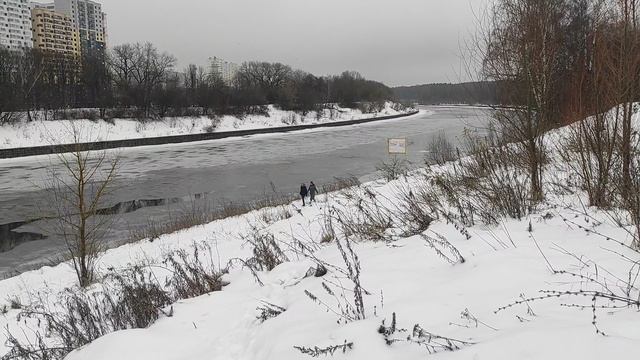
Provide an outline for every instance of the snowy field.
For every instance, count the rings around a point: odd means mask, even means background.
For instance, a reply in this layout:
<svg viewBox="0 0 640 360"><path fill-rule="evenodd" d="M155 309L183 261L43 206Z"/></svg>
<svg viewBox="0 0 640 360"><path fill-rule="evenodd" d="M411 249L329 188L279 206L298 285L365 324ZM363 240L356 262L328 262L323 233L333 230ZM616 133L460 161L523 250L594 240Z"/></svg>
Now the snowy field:
<svg viewBox="0 0 640 360"><path fill-rule="evenodd" d="M81 129L80 137L82 142L104 141L204 133L208 131L218 132L287 126L305 124L313 124L397 115L402 112L393 109L393 103L388 102L382 111L375 113L364 113L357 109L342 108L326 109L319 114L315 112L311 112L305 115L291 111L283 111L272 106L268 107L269 116L259 115L249 115L243 118L226 115L213 119L206 117L186 118L167 118L160 121L150 121L142 122L133 120L115 119L109 122L102 120L72 120L36 121L28 122L24 120L15 124L0 126L0 149L74 143L73 128Z"/></svg>
<svg viewBox="0 0 640 360"><path fill-rule="evenodd" d="M548 191L546 200L534 211L520 220L502 218L497 225L464 226L453 218L436 220L424 231L411 231L401 206L408 189L415 191L454 164L419 170L392 182L380 180L339 192L320 195L317 203L305 208L298 202L283 207L263 210L160 237L153 242L145 241L106 251L99 261L100 272L121 271L141 262L148 265L160 284L168 274L161 267L163 256L177 249L191 250L195 244L204 245L206 261L217 269L233 264L223 279L229 283L222 291L180 301L164 309L164 315L148 328L113 332L68 355L68 360L149 360L208 359L287 360L311 358L301 352L334 347L333 359L507 359L637 359L640 349L640 313L637 308L605 300L596 294L616 294L640 301L638 274L640 254L628 247L632 240L628 227L616 223L610 214L585 206L585 195L572 184L567 167L554 155L545 181L546 185L561 183L565 186ZM64 290L75 286L74 274L68 263L47 267L0 282L0 299L14 299L23 306L40 304L55 309ZM272 236L286 260L270 271L252 271L232 259L250 262L255 253L247 240L256 234ZM328 219L354 219L365 227L381 216L390 219L391 225L378 242L348 234ZM9 308L0 321L0 328L20 339L31 338L36 331L46 334L43 324L19 315L22 310ZM333 242L323 243L333 226L337 229ZM329 271L322 277L315 276L320 263ZM549 135L550 142L563 135L564 129ZM99 295L101 287L96 284L88 292ZM358 288L362 290L362 300L357 299ZM56 338L44 338L55 345ZM0 348L0 356L10 349Z"/></svg>

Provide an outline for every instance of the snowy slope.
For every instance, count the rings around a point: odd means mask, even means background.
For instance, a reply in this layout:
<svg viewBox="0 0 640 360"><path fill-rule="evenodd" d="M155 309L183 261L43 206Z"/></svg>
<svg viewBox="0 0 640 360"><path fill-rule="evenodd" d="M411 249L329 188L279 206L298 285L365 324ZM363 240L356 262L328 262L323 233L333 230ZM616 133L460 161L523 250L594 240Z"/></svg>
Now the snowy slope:
<svg viewBox="0 0 640 360"><path fill-rule="evenodd" d="M521 221L505 219L497 226L477 225L462 231L457 224L438 221L423 234L433 237L442 236L458 249L466 262L451 264L436 253L421 236L404 237L399 231L393 234L394 242L359 241L353 245L361 264L361 284L367 292L363 299L366 318L358 321L341 321L340 306L353 305L352 284L341 272L346 266L336 243L320 244L327 210L333 207L354 215L359 210L352 194L372 194L390 209L399 202L399 189L416 186L426 173L420 170L407 177L389 183L379 180L349 191L321 195L319 203L302 209L299 202L286 206L294 216L274 223L264 223L263 210L240 217L227 219L162 237L154 242L143 241L107 251L99 262L101 270L124 268L140 260L151 261L174 249L189 249L194 242L210 244L212 263L225 264L232 258L250 258L252 250L242 238L256 226L275 236L290 259L270 272L259 272L260 285L248 269L234 265L224 279L231 283L221 291L173 304L173 317L163 317L147 329L126 330L107 335L70 354L67 360L167 360L190 359L290 360L309 358L293 347L324 347L354 342L351 349L334 353L335 359L423 359L429 356L429 348L404 341L417 325L434 334L461 341L459 350L432 355L436 359L636 359L640 351L640 311L630 307L597 309L596 325L606 336L595 333L591 297L557 297L513 305L519 299L544 295L541 291L560 291L599 290L587 276L614 290L639 296L638 269L639 254L617 243L631 244L630 234L606 214L596 209L584 208L584 195L579 190L548 194L547 200L531 215ZM52 300L58 292L74 285L74 275L67 264L26 273L0 282L0 299L16 296L28 304L35 292L46 292ZM0 321L0 325L18 337L29 336L38 325L18 318L19 310L10 310ZM264 301L287 309L281 315L262 322L256 318ZM393 312L397 317L397 329L389 345L378 331L383 321L390 327ZM324 277L306 276L318 261L333 265ZM295 251L301 244L317 249L312 256ZM557 169L546 181L556 181L566 175ZM325 290L325 286L335 291L334 297ZM597 306L613 305L600 301ZM318 298L315 302L305 291ZM435 173L445 168L433 167ZM0 348L0 355L9 350Z"/></svg>
<svg viewBox="0 0 640 360"><path fill-rule="evenodd" d="M203 133L214 124L216 132L287 126L298 124L312 124L351 120L392 115L396 115L400 113L392 108L393 103L386 103L385 107L381 112L368 114L356 109L338 108L332 111L326 109L320 114L313 112L304 115L291 111L283 111L272 106L268 107L269 116L257 115L249 115L241 119L233 116L222 116L213 120L207 117L186 118L169 118L159 121L150 121L142 122L133 120L115 119L111 122L100 120L93 121L87 120L76 120L72 121L64 120L27 122L24 120L16 124L0 126L0 149L74 143L72 125L81 130L81 142L103 141Z"/></svg>

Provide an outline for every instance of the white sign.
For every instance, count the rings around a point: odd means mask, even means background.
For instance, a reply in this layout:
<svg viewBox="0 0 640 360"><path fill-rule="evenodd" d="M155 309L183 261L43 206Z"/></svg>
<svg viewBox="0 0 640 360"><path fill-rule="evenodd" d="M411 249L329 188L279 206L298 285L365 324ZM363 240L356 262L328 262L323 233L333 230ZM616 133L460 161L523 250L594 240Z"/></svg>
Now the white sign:
<svg viewBox="0 0 640 360"><path fill-rule="evenodd" d="M389 154L407 154L407 139L405 138L393 138L388 140L388 150Z"/></svg>

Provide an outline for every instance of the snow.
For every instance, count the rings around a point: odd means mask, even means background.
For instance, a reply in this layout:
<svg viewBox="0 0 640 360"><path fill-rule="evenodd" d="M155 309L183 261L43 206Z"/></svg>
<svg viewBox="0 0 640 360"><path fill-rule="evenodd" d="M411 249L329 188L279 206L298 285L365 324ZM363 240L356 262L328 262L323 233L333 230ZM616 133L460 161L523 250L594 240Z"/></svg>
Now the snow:
<svg viewBox="0 0 640 360"><path fill-rule="evenodd" d="M524 220L505 219L497 226L479 225L469 228L470 240L453 225L439 220L425 234L440 234L459 250L466 262L452 265L437 255L420 236L403 237L397 234L392 243L363 241L353 244L362 268L361 283L369 294L364 296L366 319L347 323L339 322L339 316L312 301L304 292L310 292L335 309L338 301L352 301L350 291L345 291L346 299L329 297L322 283L339 282L351 289L350 281L332 268L324 278L304 276L316 262L292 251L295 239L318 247L314 256L326 263L344 267L343 257L335 244L319 245L323 227L323 216L331 206L352 213L358 211L346 191L320 195L318 204L302 208L299 201L286 206L294 216L271 224L262 223L260 214L267 209L166 235L153 242L144 241L109 250L100 258L100 270L124 268L140 260L160 259L162 255L176 249L189 249L194 242L210 244L214 263L226 264L230 259L251 257L251 250L241 238L256 225L273 234L287 251L289 260L271 271L258 273L263 286L259 285L247 269L233 267L225 278L230 284L221 291L176 303L173 317L163 317L147 329L126 330L109 334L70 354L66 360L152 360L205 359L288 360L308 358L293 346L322 347L352 342L354 349L334 354L335 359L425 359L428 355L426 348L405 342L386 344L378 329L384 319L389 326L393 312L397 315L398 327L411 331L415 323L435 334L471 343L454 352L442 352L432 356L436 359L636 359L640 349L640 311L632 308L598 310L597 326L608 335L596 334L592 321L591 298L555 298L531 302L509 307L501 312L497 310L525 297L540 296L540 290L567 291L592 289L593 285L570 276L552 273L547 261L556 269L596 276L613 288L621 286L632 273L639 254L606 238L631 244L631 235L601 210L583 207L585 194L549 193L546 202ZM54 294L74 286L74 275L68 263L29 272L0 282L0 300L17 296L25 304L38 292ZM398 203L398 189L417 184L426 172L418 170L405 178L389 182L379 180L363 184L356 192L368 189L388 205ZM37 325L18 321L19 310L10 310L0 321L0 328L6 328L17 336L27 336ZM286 308L285 313L264 322L257 320L257 308L264 301ZM586 306L582 308L561 306L568 303ZM553 173L549 178L560 179L563 173ZM394 338L405 339L408 333L398 333ZM0 356L8 350L0 347Z"/></svg>
<svg viewBox="0 0 640 360"><path fill-rule="evenodd" d="M0 149L74 143L72 128L82 129L81 142L104 141L205 133L210 126L217 124L214 132L221 132L287 126L301 124L313 124L352 120L393 115L397 115L402 112L393 109L394 103L387 102L382 110L377 113L364 113L357 109L342 108L338 107L332 110L326 109L320 114L311 111L305 115L291 111L284 111L268 105L268 116L262 115L249 115L243 118L227 115L212 119L205 117L183 117L141 122L127 119L115 119L109 122L102 120L54 120L50 121L38 120L30 122L23 120L15 124L7 124L0 126Z"/></svg>

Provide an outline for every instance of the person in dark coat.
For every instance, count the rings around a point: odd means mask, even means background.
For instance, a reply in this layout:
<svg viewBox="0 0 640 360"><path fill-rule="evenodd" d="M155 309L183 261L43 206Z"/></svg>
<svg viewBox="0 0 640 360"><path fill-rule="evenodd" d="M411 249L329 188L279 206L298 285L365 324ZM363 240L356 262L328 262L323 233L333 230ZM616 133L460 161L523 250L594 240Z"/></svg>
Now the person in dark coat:
<svg viewBox="0 0 640 360"><path fill-rule="evenodd" d="M309 191L310 197L310 203L316 202L315 201L315 197L317 193L317 188L313 181L311 181L310 184L308 191Z"/></svg>
<svg viewBox="0 0 640 360"><path fill-rule="evenodd" d="M305 184L302 184L300 190L300 195L302 199L303 206L306 206L305 201L305 199L308 193L308 190Z"/></svg>

